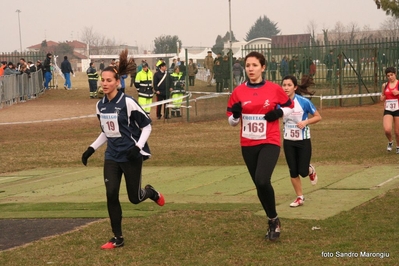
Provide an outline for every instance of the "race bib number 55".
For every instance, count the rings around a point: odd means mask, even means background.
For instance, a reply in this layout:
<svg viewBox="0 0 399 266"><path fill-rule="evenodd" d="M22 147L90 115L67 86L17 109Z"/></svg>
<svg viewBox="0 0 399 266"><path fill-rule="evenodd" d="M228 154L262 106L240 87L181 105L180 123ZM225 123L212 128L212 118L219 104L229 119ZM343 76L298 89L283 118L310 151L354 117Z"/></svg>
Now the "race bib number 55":
<svg viewBox="0 0 399 266"><path fill-rule="evenodd" d="M266 136L267 122L264 118L264 115L250 114L242 114L242 137L249 139L259 140L262 139L266 139Z"/></svg>

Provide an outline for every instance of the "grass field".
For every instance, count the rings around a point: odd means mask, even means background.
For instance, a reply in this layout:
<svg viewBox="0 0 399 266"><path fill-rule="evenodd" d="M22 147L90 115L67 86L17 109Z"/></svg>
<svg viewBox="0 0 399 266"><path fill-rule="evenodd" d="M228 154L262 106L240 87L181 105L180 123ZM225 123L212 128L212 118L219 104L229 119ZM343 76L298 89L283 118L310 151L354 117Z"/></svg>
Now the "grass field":
<svg viewBox="0 0 399 266"><path fill-rule="evenodd" d="M132 206L123 198L125 248L102 252L98 247L111 236L105 205L105 196L101 188L101 171L104 147L89 159L88 167L82 167L80 160L81 154L100 132L97 118L89 118L26 124L1 125L0 146L0 187L13 187L15 198L0 192L0 212L2 218L53 217L99 217L104 219L69 233L40 240L28 245L0 252L0 265L264 265L399 265L398 220L399 189L395 179L381 189L374 186L399 174L398 161L399 155L385 152L386 141L382 128L382 104L347 108L323 108L321 113L323 120L312 127L313 162L319 170L320 182L315 188L304 182L305 193L311 194L312 201L297 209L288 209L285 203L295 198L282 152L273 178L278 206L277 211L282 213L282 239L275 243L265 241L266 219L259 212L261 208L254 195L251 181L240 154L238 128L229 127L224 113L227 98L220 97L199 104L197 117L191 109L192 122L186 122L186 118L170 121L154 120L152 133L149 142L153 155L145 164L144 182L153 180L166 195L167 203L163 209L150 202ZM93 114L95 101L88 99L88 91L84 75L79 75L73 82L74 91L50 90L38 99L0 110L0 122L7 122L61 118ZM214 180L205 174L219 170L219 174L214 176L239 174L236 183L219 183L227 192L234 188L249 189L248 193L232 197L220 195L209 189ZM315 201L342 206L335 215L321 218L317 214L336 212L325 208L323 204L311 204ZM87 176L87 185L93 187L82 194L76 193L85 181ZM35 189L50 193L48 198L31 194ZM19 183L4 181L6 177L20 176ZM199 81L193 90L210 91ZM364 197L361 204L354 208L349 204ZM71 171L86 171L86 174L66 175ZM161 171L159 180L152 173ZM23 189L30 179L29 190ZM65 172L56 179L55 173ZM129 88L128 93L134 94L134 90ZM207 182L201 191L200 185ZM166 178L177 178L174 182ZM207 202L201 200L211 197Z"/></svg>

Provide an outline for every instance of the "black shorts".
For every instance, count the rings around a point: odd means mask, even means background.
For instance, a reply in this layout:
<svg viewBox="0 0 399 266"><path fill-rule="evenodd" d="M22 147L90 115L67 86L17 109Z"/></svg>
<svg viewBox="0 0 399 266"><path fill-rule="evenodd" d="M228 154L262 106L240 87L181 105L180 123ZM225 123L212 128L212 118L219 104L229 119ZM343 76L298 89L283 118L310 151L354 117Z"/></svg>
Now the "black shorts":
<svg viewBox="0 0 399 266"><path fill-rule="evenodd" d="M384 117L386 115L392 115L394 117L398 117L399 115L399 110L393 111L384 110L384 115L383 113Z"/></svg>
<svg viewBox="0 0 399 266"><path fill-rule="evenodd" d="M284 152L287 163L289 167L290 177L294 178L300 176L304 177L308 176L309 172L309 166L311 158L312 152L311 140L309 139L301 140L297 141L287 140L284 139L283 146L284 144Z"/></svg>

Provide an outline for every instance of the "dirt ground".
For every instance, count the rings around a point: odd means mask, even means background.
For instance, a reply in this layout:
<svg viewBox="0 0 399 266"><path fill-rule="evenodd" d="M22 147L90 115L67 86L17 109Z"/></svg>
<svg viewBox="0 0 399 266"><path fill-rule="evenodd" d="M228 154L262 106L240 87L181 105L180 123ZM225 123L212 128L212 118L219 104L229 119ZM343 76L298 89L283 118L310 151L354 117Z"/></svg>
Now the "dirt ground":
<svg viewBox="0 0 399 266"><path fill-rule="evenodd" d="M72 117L94 115L95 113L95 106L96 100L88 98L88 93L83 92L82 90L68 91L57 89L59 90L50 90L38 98L24 102L18 103L11 106L3 106L0 110L0 123L26 123L36 121L58 119L68 119ZM0 250L4 250L17 247L43 238L61 234L73 230L99 219L0 219ZM52 95L60 93L65 94L65 100L54 100L48 101L45 99L53 97Z"/></svg>
<svg viewBox="0 0 399 266"><path fill-rule="evenodd" d="M0 239L0 251L9 249L24 245L31 242L47 237L58 235L70 231L75 230L80 227L98 220L99 219L0 219L0 226L1 230Z"/></svg>

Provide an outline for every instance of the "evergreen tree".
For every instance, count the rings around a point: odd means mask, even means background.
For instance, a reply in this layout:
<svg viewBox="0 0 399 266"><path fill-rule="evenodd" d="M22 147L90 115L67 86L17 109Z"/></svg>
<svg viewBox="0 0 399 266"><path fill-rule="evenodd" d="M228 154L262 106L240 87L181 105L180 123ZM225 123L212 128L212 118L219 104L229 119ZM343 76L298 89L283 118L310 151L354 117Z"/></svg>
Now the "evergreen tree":
<svg viewBox="0 0 399 266"><path fill-rule="evenodd" d="M264 15L263 18L259 17L249 31L247 32L245 41L249 41L258 38L262 37L271 38L271 37L280 33L280 31L277 27L277 23L272 22L271 20Z"/></svg>
<svg viewBox="0 0 399 266"><path fill-rule="evenodd" d="M160 54L165 53L178 53L177 49L181 47L182 45L182 41L180 40L178 36L174 35L175 36L167 35L163 35L158 37L154 40L154 53ZM179 47L177 47L177 43L179 43Z"/></svg>
<svg viewBox="0 0 399 266"><path fill-rule="evenodd" d="M222 53L223 55L224 44L229 41L230 41L230 33L228 30L223 38L219 34L216 39L215 44L212 48L212 51L217 54L220 53ZM236 42L239 41L235 38L234 33L232 30L232 42Z"/></svg>

